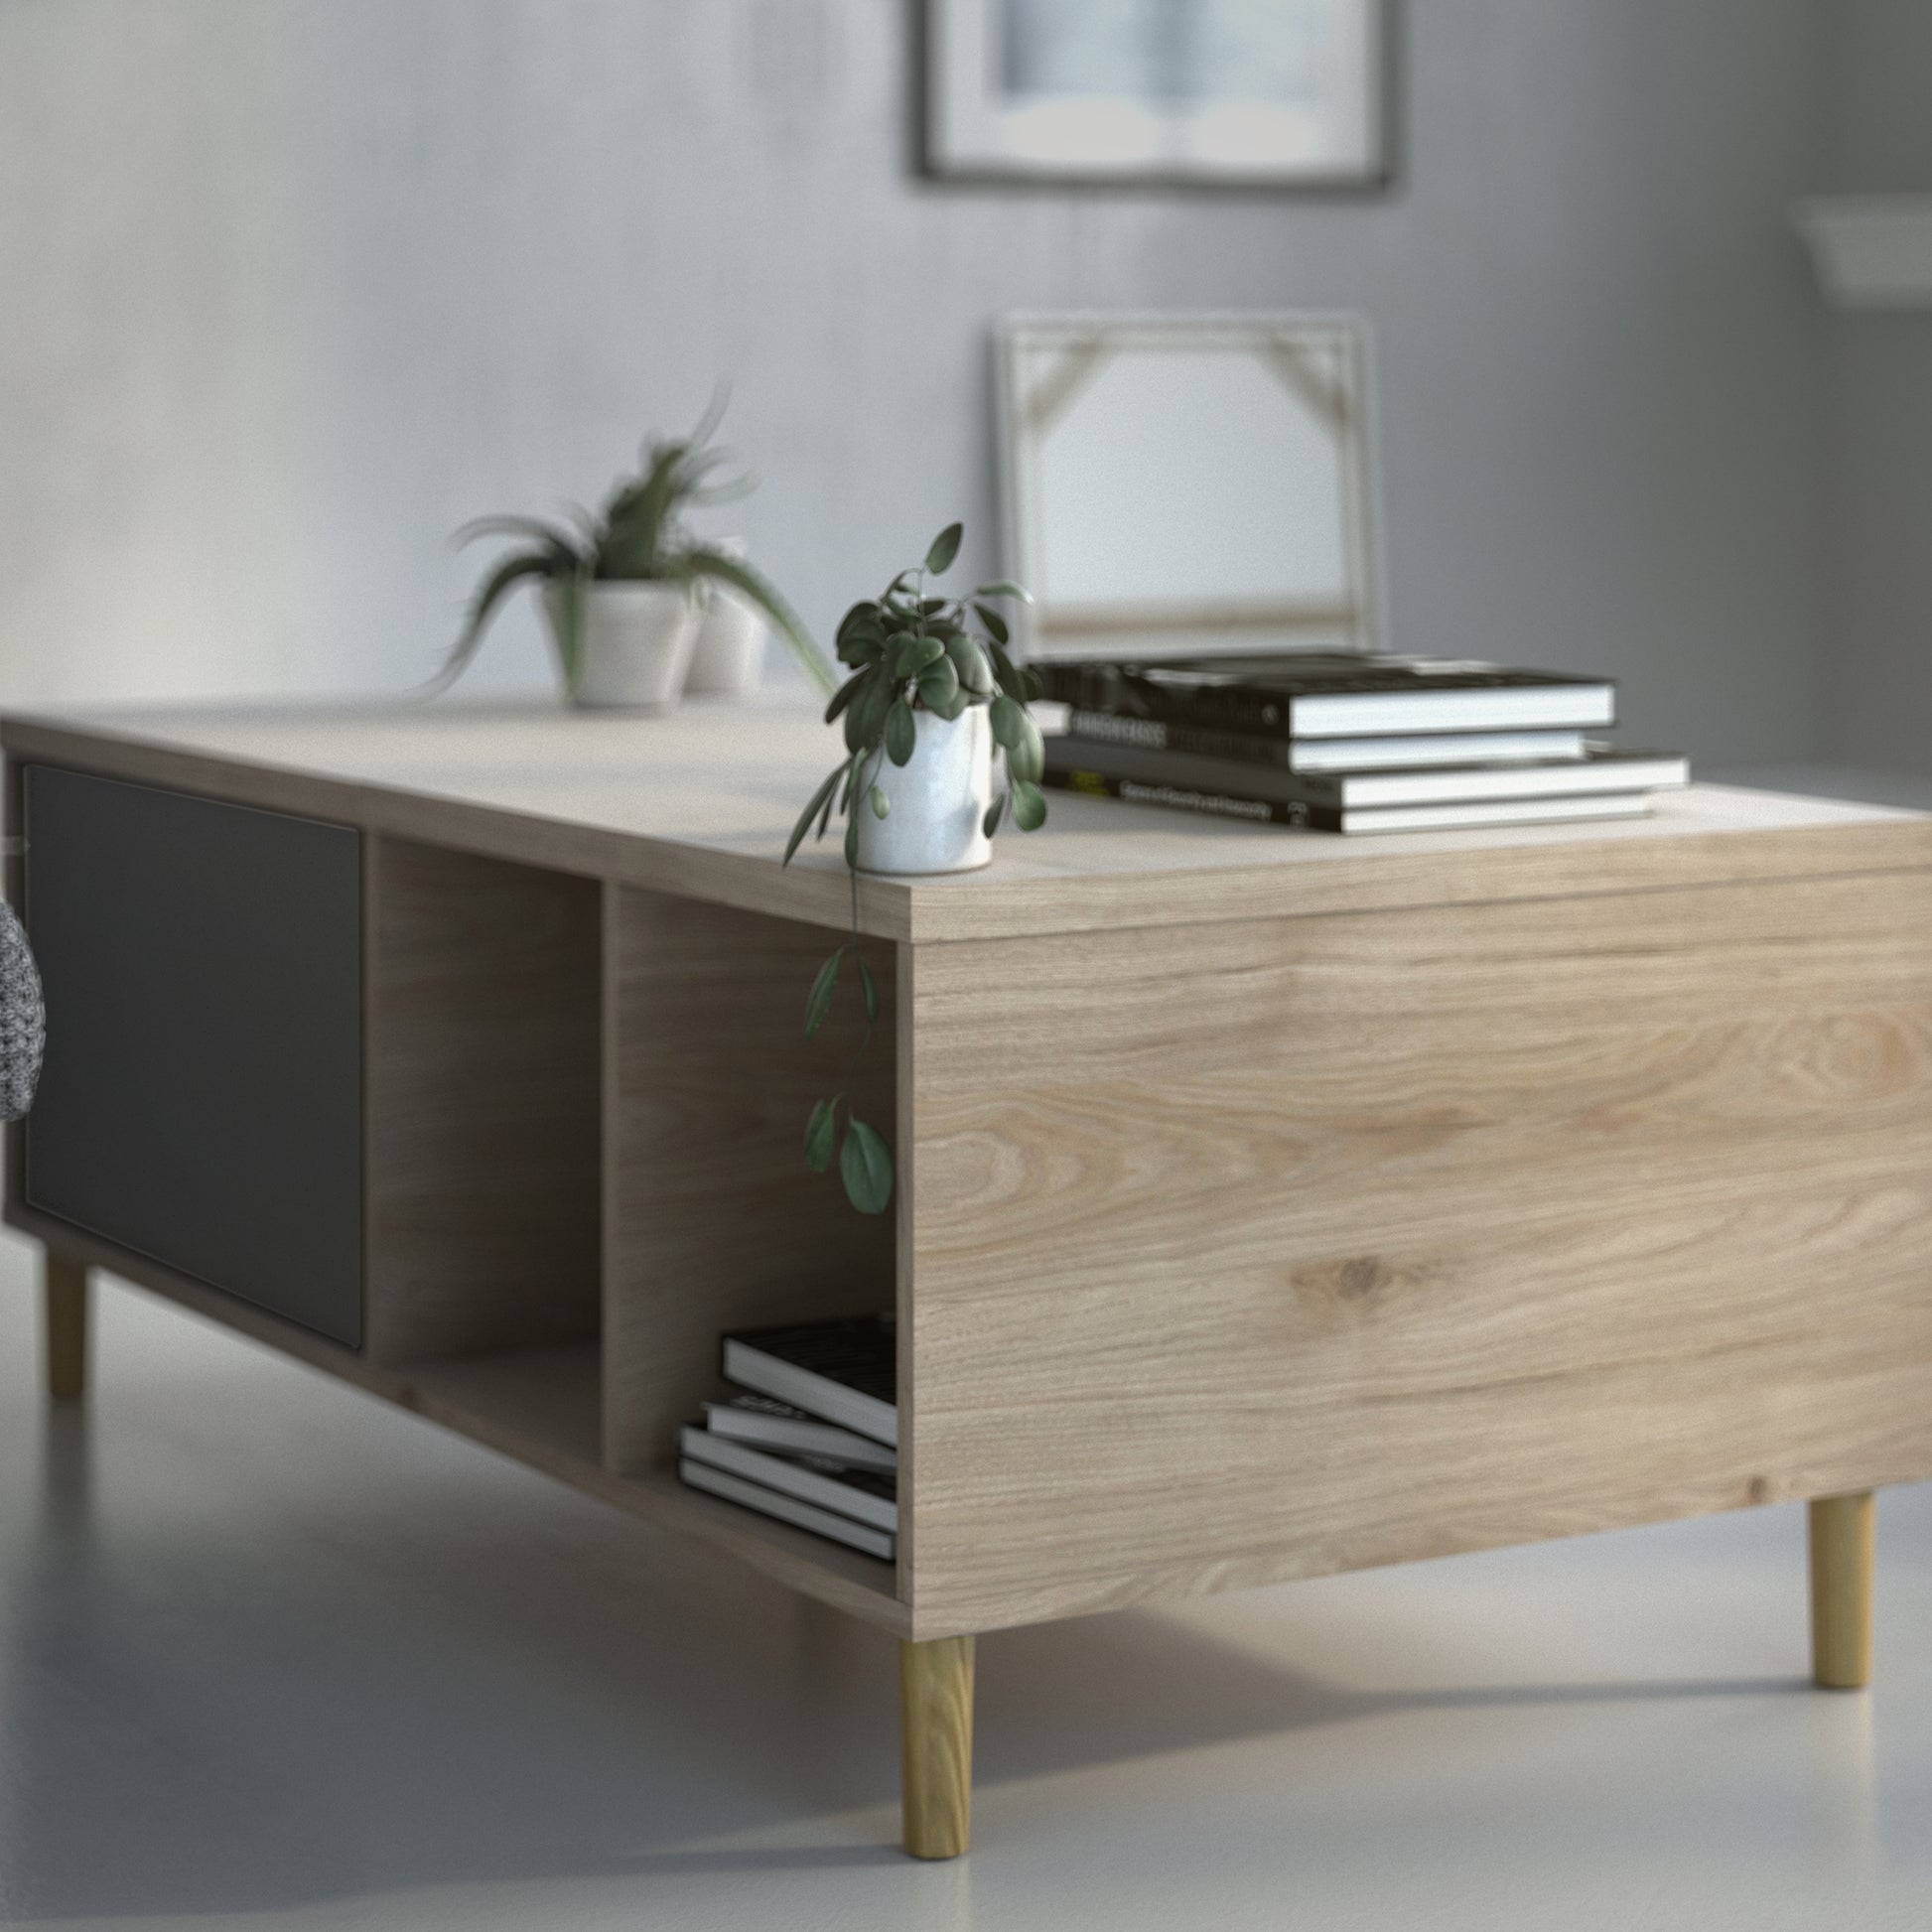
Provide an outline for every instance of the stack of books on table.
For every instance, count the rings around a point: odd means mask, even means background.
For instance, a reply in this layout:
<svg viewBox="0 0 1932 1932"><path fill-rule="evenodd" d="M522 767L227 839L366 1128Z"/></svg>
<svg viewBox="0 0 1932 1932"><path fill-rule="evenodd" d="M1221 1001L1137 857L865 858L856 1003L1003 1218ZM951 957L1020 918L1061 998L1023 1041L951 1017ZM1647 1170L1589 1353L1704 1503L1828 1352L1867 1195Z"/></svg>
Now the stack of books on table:
<svg viewBox="0 0 1932 1932"><path fill-rule="evenodd" d="M881 1315L742 1331L722 1337L721 1373L744 1394L705 1405L704 1420L680 1429L678 1473L688 1485L889 1561L897 1555L897 1482L896 1324L893 1315Z"/></svg>
<svg viewBox="0 0 1932 1932"><path fill-rule="evenodd" d="M1614 723L1615 688L1608 680L1454 660L1312 655L1035 665L1046 698L1069 706L1067 731L1046 740L1045 783L1069 790L1243 819L1349 834L1637 816L1647 812L1654 792L1689 782L1688 761L1681 756L1613 748L1596 736Z"/></svg>

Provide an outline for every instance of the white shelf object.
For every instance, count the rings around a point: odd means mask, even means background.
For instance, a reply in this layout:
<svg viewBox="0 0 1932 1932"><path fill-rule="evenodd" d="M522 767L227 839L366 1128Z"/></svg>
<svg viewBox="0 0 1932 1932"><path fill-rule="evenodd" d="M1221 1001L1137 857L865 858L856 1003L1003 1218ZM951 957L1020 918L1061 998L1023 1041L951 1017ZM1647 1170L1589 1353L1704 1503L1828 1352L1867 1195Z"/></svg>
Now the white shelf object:
<svg viewBox="0 0 1932 1932"><path fill-rule="evenodd" d="M1838 307L1875 309L1932 308L1932 193L1810 198L1795 205L1793 220L1814 251L1821 282L1828 300Z"/></svg>

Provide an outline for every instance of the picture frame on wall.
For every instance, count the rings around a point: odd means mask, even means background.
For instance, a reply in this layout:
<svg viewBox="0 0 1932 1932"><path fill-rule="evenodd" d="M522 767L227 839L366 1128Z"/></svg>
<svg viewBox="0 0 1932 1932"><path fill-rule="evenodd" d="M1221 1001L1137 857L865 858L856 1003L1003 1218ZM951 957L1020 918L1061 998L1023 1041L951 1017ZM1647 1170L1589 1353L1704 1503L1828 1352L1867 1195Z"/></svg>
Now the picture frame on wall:
<svg viewBox="0 0 1932 1932"><path fill-rule="evenodd" d="M1314 188L1375 187L1390 179L1391 0L927 0L927 165L938 176L1012 180L1219 184Z"/></svg>

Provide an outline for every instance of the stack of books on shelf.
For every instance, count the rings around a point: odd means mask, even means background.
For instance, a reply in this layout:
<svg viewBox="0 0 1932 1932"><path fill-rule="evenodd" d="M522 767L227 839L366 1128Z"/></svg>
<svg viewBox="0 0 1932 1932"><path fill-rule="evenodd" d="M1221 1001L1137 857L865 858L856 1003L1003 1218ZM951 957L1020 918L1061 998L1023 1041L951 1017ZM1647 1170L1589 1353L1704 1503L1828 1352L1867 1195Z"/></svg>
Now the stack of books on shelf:
<svg viewBox="0 0 1932 1932"><path fill-rule="evenodd" d="M1655 791L1689 783L1688 761L1681 756L1613 748L1594 735L1614 724L1615 685L1600 679L1454 660L1311 654L1157 661L1035 664L1046 698L1070 707L1066 732L1047 738L1044 782L1067 790L1342 834L1634 817L1648 811Z"/></svg>
<svg viewBox="0 0 1932 1932"><path fill-rule="evenodd" d="M690 1486L891 1562L897 1554L897 1486L896 1322L890 1314L742 1331L722 1337L721 1373L743 1393L727 1401L706 1403L704 1419L680 1429L678 1474Z"/></svg>

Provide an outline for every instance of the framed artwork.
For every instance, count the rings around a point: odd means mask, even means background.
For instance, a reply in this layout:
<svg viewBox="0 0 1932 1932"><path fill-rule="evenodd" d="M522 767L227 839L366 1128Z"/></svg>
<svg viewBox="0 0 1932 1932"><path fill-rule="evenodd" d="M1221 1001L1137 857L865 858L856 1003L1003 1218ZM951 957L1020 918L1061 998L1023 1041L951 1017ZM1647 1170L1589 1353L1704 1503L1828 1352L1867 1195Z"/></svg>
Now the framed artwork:
<svg viewBox="0 0 1932 1932"><path fill-rule="evenodd" d="M1370 474L1369 359L1366 326L1353 316L1074 316L1010 317L998 330L1000 416L1008 568L1035 597L1018 616L1022 643L1031 660L1378 650L1379 564Z"/></svg>
<svg viewBox="0 0 1932 1932"><path fill-rule="evenodd" d="M928 163L937 174L990 178L1267 184L1310 187L1372 186L1388 178L1389 0L927 0Z"/></svg>

